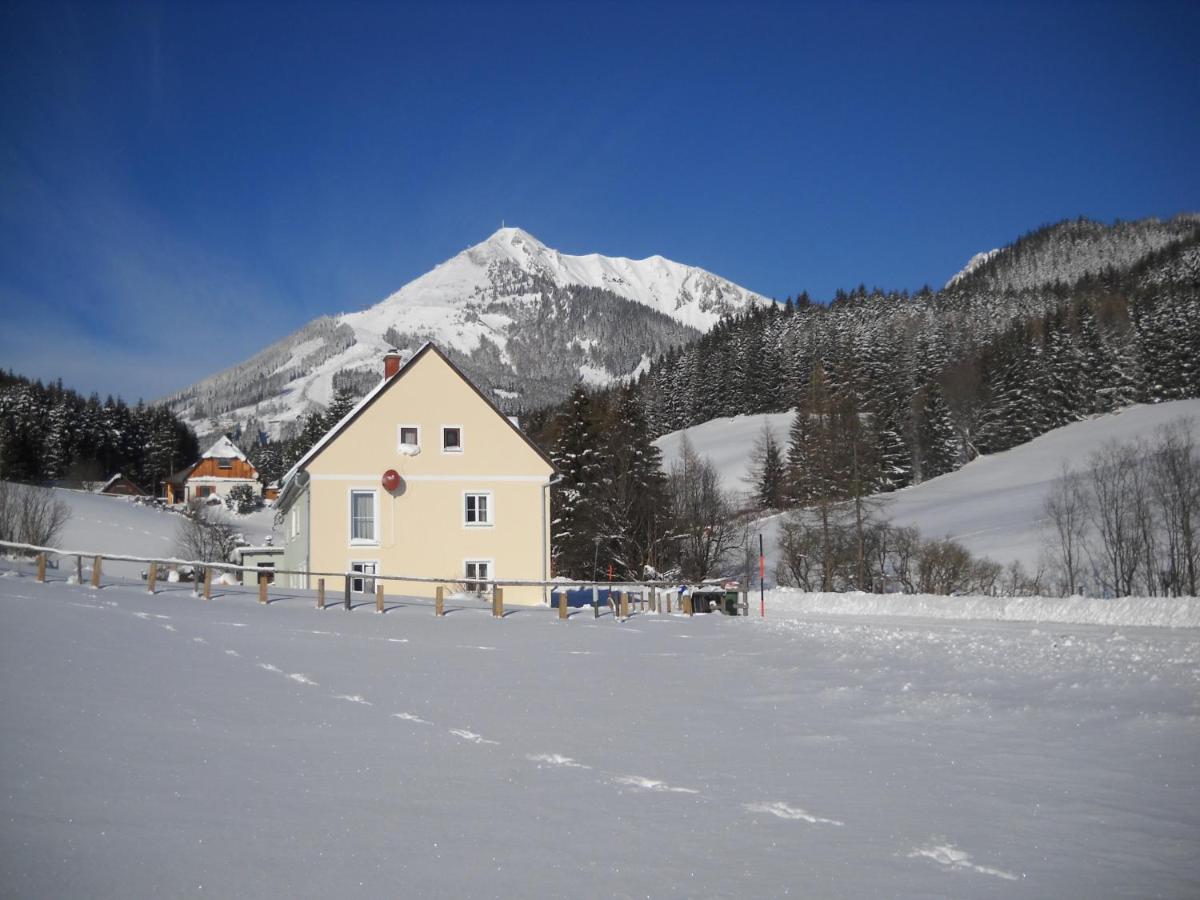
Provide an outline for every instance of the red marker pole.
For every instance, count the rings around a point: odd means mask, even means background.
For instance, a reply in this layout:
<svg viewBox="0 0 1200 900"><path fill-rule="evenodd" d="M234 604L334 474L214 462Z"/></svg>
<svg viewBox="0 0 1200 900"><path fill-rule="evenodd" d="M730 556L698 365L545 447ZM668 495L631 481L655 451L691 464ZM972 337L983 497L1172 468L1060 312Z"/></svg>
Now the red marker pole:
<svg viewBox="0 0 1200 900"><path fill-rule="evenodd" d="M763 547L763 538L761 532L759 536L760 550L759 566L760 570L760 617L765 617L765 589L764 585L765 571L765 557Z"/></svg>

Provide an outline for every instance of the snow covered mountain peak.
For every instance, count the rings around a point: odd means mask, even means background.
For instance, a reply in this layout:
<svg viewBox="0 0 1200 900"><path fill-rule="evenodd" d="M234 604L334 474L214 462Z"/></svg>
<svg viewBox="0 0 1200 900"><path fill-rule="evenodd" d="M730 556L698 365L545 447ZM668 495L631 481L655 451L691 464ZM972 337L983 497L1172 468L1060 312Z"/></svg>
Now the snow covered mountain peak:
<svg viewBox="0 0 1200 900"><path fill-rule="evenodd" d="M593 254L574 256L552 249L524 229L509 226L499 229L486 240L463 251L408 284L376 306L356 315L372 320L408 309L453 306L459 308L535 293L546 286L560 287L573 286L601 289L652 308L686 326L706 331L723 316L753 305L772 301L699 268L674 262L657 255L639 260Z"/></svg>
<svg viewBox="0 0 1200 900"><path fill-rule="evenodd" d="M640 260L591 254L578 256L560 253L519 227L506 226L421 275L375 305L361 311L318 319L245 362L166 399L204 435L253 422L276 434L312 406L328 404L339 386L363 393L378 380L383 353L391 346L403 350L431 340L455 359L475 381L508 406L529 408L564 397L576 380L598 385L637 374L668 348L692 340L724 316L770 300L700 268L677 263L657 255Z"/></svg>

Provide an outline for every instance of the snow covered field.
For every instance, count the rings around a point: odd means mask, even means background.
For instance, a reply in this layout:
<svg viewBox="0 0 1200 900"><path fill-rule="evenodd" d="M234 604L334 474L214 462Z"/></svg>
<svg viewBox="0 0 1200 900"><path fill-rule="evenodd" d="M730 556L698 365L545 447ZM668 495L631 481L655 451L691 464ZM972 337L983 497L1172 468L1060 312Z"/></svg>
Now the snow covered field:
<svg viewBox="0 0 1200 900"><path fill-rule="evenodd" d="M1200 428L1200 400L1182 400L1153 405L1136 405L1117 413L1067 425L1008 451L976 459L957 471L881 497L887 514L896 525L915 526L928 538L952 537L977 555L987 556L1003 564L1018 559L1028 571L1036 570L1045 539L1041 529L1043 500L1064 461L1083 469L1089 454L1107 441L1132 442L1140 438L1152 440L1157 428L1184 417L1193 417ZM782 446L786 446L792 413L717 419L685 431L697 452L713 461L726 490L747 491L752 449L765 417ZM679 457L683 432L674 432L655 442L663 451L665 469ZM762 521L770 560L778 525L778 516Z"/></svg>
<svg viewBox="0 0 1200 900"><path fill-rule="evenodd" d="M0 884L13 896L621 896L1179 897L1200 895L1200 768L1200 631L806 616L760 620L640 615L623 625L586 613L561 624L549 610L517 610L499 622L480 610L459 610L439 621L425 605L316 611L307 597L284 597L265 608L232 588L205 602L178 584L152 598L137 584L93 589L10 574L0 577Z"/></svg>
<svg viewBox="0 0 1200 900"><path fill-rule="evenodd" d="M175 557L175 532L183 520L179 514L133 503L127 498L96 494L83 491L55 489L54 494L71 508L71 515L56 546L63 549L153 557ZM241 516L224 509L225 514L243 534L250 544L259 545L272 533L275 509L265 508L250 514ZM137 577L145 564L106 561L103 569L112 576Z"/></svg>

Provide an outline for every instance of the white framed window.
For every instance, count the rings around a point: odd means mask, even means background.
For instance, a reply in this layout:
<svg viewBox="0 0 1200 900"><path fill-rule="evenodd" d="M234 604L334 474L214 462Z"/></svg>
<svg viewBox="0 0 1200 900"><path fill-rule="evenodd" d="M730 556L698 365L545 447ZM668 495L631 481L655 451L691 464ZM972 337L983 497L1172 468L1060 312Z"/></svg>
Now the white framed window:
<svg viewBox="0 0 1200 900"><path fill-rule="evenodd" d="M356 574L350 579L352 593L371 594L375 593L375 580L372 576L379 574L378 561L367 561L359 560L350 562L349 571Z"/></svg>
<svg viewBox="0 0 1200 900"><path fill-rule="evenodd" d="M233 469L233 462L232 458L218 458L218 469Z"/></svg>
<svg viewBox="0 0 1200 900"><path fill-rule="evenodd" d="M416 425L403 425L397 425L398 437L398 446L403 451L404 448L420 448L420 427Z"/></svg>
<svg viewBox="0 0 1200 900"><path fill-rule="evenodd" d="M350 544L378 544L378 514L377 491L373 489L351 489L349 493L349 530Z"/></svg>
<svg viewBox="0 0 1200 900"><path fill-rule="evenodd" d="M461 426L457 425L442 425L442 453L459 453L463 452L463 430Z"/></svg>
<svg viewBox="0 0 1200 900"><path fill-rule="evenodd" d="M486 593L491 589L487 579L494 578L492 560L465 560L464 565L465 587L467 592L480 593Z"/></svg>
<svg viewBox="0 0 1200 900"><path fill-rule="evenodd" d="M494 513L492 491L473 491L464 493L464 525L473 527L484 526L490 526L494 524Z"/></svg>

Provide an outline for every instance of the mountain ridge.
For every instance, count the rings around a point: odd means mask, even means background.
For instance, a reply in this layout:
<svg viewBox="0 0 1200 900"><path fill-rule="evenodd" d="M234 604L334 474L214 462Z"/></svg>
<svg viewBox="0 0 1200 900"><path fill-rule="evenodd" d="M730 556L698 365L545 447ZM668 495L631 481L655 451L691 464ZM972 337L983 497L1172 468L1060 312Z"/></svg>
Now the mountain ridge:
<svg viewBox="0 0 1200 900"><path fill-rule="evenodd" d="M241 428L283 436L311 407L328 405L340 387L361 394L379 379L379 361L388 347L411 348L432 340L503 406L514 409L546 404L564 397L576 380L599 385L635 375L667 349L690 341L730 313L773 301L705 270L654 255L640 260L591 254L575 256L552 249L520 227L503 227L481 242L463 250L366 309L319 317L247 359L163 399L203 435Z"/></svg>

